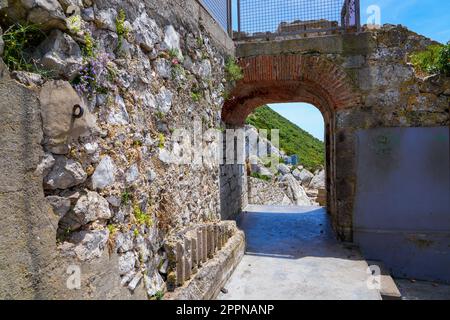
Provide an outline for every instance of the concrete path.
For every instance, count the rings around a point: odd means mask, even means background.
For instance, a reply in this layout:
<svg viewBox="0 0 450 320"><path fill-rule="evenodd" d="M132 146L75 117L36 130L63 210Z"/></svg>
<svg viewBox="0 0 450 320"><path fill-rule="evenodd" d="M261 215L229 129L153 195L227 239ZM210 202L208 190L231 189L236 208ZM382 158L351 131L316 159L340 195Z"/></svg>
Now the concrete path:
<svg viewBox="0 0 450 320"><path fill-rule="evenodd" d="M324 209L320 207L280 207L250 206L238 221L239 227L245 231L247 244L246 253L243 259L226 285L227 294L221 293L217 299L222 300L248 300L252 299L273 300L286 299L290 300L321 299L347 300L360 299L381 300L378 290L368 290L366 283L368 276L366 272L368 265L356 249L338 242L335 238Z"/></svg>

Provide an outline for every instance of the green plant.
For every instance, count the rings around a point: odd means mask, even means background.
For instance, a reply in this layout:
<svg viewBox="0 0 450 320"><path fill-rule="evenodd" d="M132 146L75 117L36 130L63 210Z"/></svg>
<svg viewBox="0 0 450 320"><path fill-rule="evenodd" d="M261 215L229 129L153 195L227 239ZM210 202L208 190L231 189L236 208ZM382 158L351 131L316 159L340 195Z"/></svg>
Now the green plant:
<svg viewBox="0 0 450 320"><path fill-rule="evenodd" d="M164 148L165 144L165 137L163 133L159 133L158 137L159 143L158 145L160 149Z"/></svg>
<svg viewBox="0 0 450 320"><path fill-rule="evenodd" d="M132 195L127 191L126 191L122 193L121 198L121 203L125 205L127 205L131 199Z"/></svg>
<svg viewBox="0 0 450 320"><path fill-rule="evenodd" d="M139 235L139 231L136 227L136 229L134 229L133 233L134 237L138 237Z"/></svg>
<svg viewBox="0 0 450 320"><path fill-rule="evenodd" d="M150 227L153 225L153 221L150 215L146 213L143 212L138 204L137 203L133 205L133 213L136 220L139 225L145 225L149 227Z"/></svg>
<svg viewBox="0 0 450 320"><path fill-rule="evenodd" d="M228 58L226 63L225 65L226 77L228 81L238 81L242 79L244 77L242 68L237 64L236 59L235 59L231 57L229 58Z"/></svg>
<svg viewBox="0 0 450 320"><path fill-rule="evenodd" d="M95 55L96 45L95 41L89 32L86 32L84 36L84 43L85 41L82 51L84 56L89 58L93 58Z"/></svg>
<svg viewBox="0 0 450 320"><path fill-rule="evenodd" d="M168 52L170 58L173 59L178 57L179 55L179 50L177 49L169 49Z"/></svg>
<svg viewBox="0 0 450 320"><path fill-rule="evenodd" d="M272 177L264 175L257 173L251 173L251 175L250 176L254 178L266 181L270 181Z"/></svg>
<svg viewBox="0 0 450 320"><path fill-rule="evenodd" d="M129 32L128 28L125 26L126 14L124 10L125 9L120 9L116 18L116 30L118 37L118 44L117 48L119 51L122 47L123 41L123 39L127 37Z"/></svg>
<svg viewBox="0 0 450 320"><path fill-rule="evenodd" d="M109 229L110 236L114 236L117 232L119 230L117 226L114 224L109 224L108 226L107 224L108 231Z"/></svg>
<svg viewBox="0 0 450 320"><path fill-rule="evenodd" d="M450 42L445 45L431 45L426 48L426 50L412 53L410 57L411 62L416 69L421 72L431 74L443 74L450 75Z"/></svg>
<svg viewBox="0 0 450 320"><path fill-rule="evenodd" d="M442 73L450 77L450 40L441 50L440 55L438 60L438 64Z"/></svg>
<svg viewBox="0 0 450 320"><path fill-rule="evenodd" d="M162 291L157 291L153 297L156 300L163 300L164 294L164 292Z"/></svg>
<svg viewBox="0 0 450 320"><path fill-rule="evenodd" d="M191 97L193 101L198 102L202 99L202 94L201 92L193 91L191 93Z"/></svg>
<svg viewBox="0 0 450 320"><path fill-rule="evenodd" d="M2 37L4 42L4 47L3 60L10 70L34 72L42 74L43 73L31 57L29 51L35 48L46 36L44 32L36 25L32 24L24 24L16 23L9 27L4 33Z"/></svg>
<svg viewBox="0 0 450 320"><path fill-rule="evenodd" d="M82 30L82 19L80 15L77 15L75 14L67 18L67 26L70 31L75 34L77 34L81 32Z"/></svg>

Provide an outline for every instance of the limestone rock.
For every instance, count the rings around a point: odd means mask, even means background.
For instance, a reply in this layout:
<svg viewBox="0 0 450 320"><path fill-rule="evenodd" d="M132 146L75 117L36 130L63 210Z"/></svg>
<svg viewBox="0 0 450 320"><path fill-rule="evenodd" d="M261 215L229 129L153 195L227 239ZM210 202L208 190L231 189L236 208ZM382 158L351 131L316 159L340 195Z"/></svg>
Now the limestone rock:
<svg viewBox="0 0 450 320"><path fill-rule="evenodd" d="M47 38L40 44L35 53L35 56L39 62L46 70L50 70L55 72L57 76L59 76L69 80L73 80L80 70L83 60L81 50L77 43L67 34L64 33L59 30L53 30Z"/></svg>
<svg viewBox="0 0 450 320"><path fill-rule="evenodd" d="M95 19L94 21L98 28L105 29L115 32L116 32L116 23L117 11L113 8L106 8L108 9L96 11L95 14Z"/></svg>
<svg viewBox="0 0 450 320"><path fill-rule="evenodd" d="M144 10L139 17L138 16L132 24L135 39L137 43L143 50L148 52L152 50L155 44L161 41L163 35L162 31L153 19L150 18Z"/></svg>
<svg viewBox="0 0 450 320"><path fill-rule="evenodd" d="M51 190L62 189L66 189L80 184L85 182L87 178L87 175L80 163L62 156L57 156L55 163L52 168L49 174L45 177L44 182L44 187Z"/></svg>
<svg viewBox="0 0 450 320"><path fill-rule="evenodd" d="M325 170L321 170L311 181L309 185L309 188L314 189L324 189L326 188L325 181Z"/></svg>
<svg viewBox="0 0 450 320"><path fill-rule="evenodd" d="M303 186L308 186L314 176L311 172L305 169L299 170L300 169L295 169L292 173L295 178L299 181L300 181Z"/></svg>
<svg viewBox="0 0 450 320"><path fill-rule="evenodd" d="M294 205L305 206L309 206L313 204L307 195L304 189L300 184L294 177L292 174L285 174L280 180L280 187L283 188L286 194L293 203Z"/></svg>
<svg viewBox="0 0 450 320"><path fill-rule="evenodd" d="M133 270L134 270L135 265L136 261L135 254L131 251L127 252L119 257L119 263L118 267L120 275L124 275Z"/></svg>
<svg viewBox="0 0 450 320"><path fill-rule="evenodd" d="M282 163L277 166L278 173L279 172L284 175L289 174L291 173L291 169L286 165Z"/></svg>
<svg viewBox="0 0 450 320"><path fill-rule="evenodd" d="M139 178L139 169L137 164L135 163L127 170L126 175L126 181L128 184L132 184L134 182Z"/></svg>
<svg viewBox="0 0 450 320"><path fill-rule="evenodd" d="M8 6L1 8L0 12L1 16L6 14L8 19L14 22L20 21L40 25L41 29L48 30L56 28L66 30L65 17L63 9L57 0L8 0Z"/></svg>
<svg viewBox="0 0 450 320"><path fill-rule="evenodd" d="M112 215L110 210L108 201L95 192L88 191L86 195L81 196L77 202L73 210L75 214L79 217L81 222L85 224L98 220L104 220L111 219Z"/></svg>
<svg viewBox="0 0 450 320"><path fill-rule="evenodd" d="M172 92L164 87L162 87L159 93L156 97L157 109L163 113L165 113L169 112L172 106L173 94Z"/></svg>
<svg viewBox="0 0 450 320"><path fill-rule="evenodd" d="M165 27L164 32L164 44L166 48L167 49L176 51L177 53L178 58L182 59L183 57L181 52L180 43L180 37L178 33L174 28L172 25L170 25Z"/></svg>
<svg viewBox="0 0 450 320"><path fill-rule="evenodd" d="M168 60L159 58L155 62L155 70L158 75L164 79L170 79L172 74L171 71L171 66Z"/></svg>
<svg viewBox="0 0 450 320"><path fill-rule="evenodd" d="M95 117L91 114L69 82L63 81L47 81L41 89L40 97L41 109L45 139L44 143L51 152L59 154L66 154L68 151L68 143L77 139L81 136L88 136L96 133L99 131L97 126ZM83 109L83 114L81 118L74 119L73 115L76 104Z"/></svg>
<svg viewBox="0 0 450 320"><path fill-rule="evenodd" d="M115 240L116 248L118 252L123 253L133 250L134 246L134 236L133 232L130 231L126 233L118 233L116 236Z"/></svg>
<svg viewBox="0 0 450 320"><path fill-rule="evenodd" d="M202 60L202 62L194 64L193 68L193 73L203 79L207 79L210 78L212 70L211 63L209 60L205 59L206 60Z"/></svg>
<svg viewBox="0 0 450 320"><path fill-rule="evenodd" d="M50 153L45 153L40 163L37 167L35 171L36 174L38 175L42 175L42 177L44 177L48 175L51 169L55 163L55 159L53 155Z"/></svg>
<svg viewBox="0 0 450 320"><path fill-rule="evenodd" d="M74 251L77 257L82 261L88 261L97 258L101 257L105 249L109 236L109 230L96 230L94 231L82 231L72 234L70 241L76 244Z"/></svg>
<svg viewBox="0 0 450 320"><path fill-rule="evenodd" d="M40 75L35 73L23 71L14 71L11 73L11 77L21 83L28 87L37 87L41 86L44 82L44 78Z"/></svg>
<svg viewBox="0 0 450 320"><path fill-rule="evenodd" d="M49 196L45 199L49 202L53 209L55 213L62 217L69 211L71 207L71 203L70 199L62 197L56 196Z"/></svg>
<svg viewBox="0 0 450 320"><path fill-rule="evenodd" d="M129 122L129 116L123 99L121 96L117 95L115 99L115 108L113 108L110 112L108 116L108 123L112 124L113 125L127 125Z"/></svg>
<svg viewBox="0 0 450 320"><path fill-rule="evenodd" d="M102 189L114 184L115 180L115 175L116 169L115 165L113 161L109 156L105 156L101 161L97 167L92 177L92 183L93 189Z"/></svg>
<svg viewBox="0 0 450 320"><path fill-rule="evenodd" d="M155 271L154 273L149 276L148 275L144 275L145 279L145 284L148 296L153 296L160 292L164 291L165 287L165 284L163 279L159 273L159 272Z"/></svg>

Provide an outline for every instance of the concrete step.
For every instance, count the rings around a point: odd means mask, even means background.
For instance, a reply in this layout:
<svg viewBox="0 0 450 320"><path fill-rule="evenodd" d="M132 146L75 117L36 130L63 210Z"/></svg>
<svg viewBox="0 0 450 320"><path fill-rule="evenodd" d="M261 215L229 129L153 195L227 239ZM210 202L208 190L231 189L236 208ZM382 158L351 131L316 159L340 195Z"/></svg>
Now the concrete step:
<svg viewBox="0 0 450 320"><path fill-rule="evenodd" d="M394 280L391 276L389 271L384 265L381 261L371 260L367 260L368 266L377 266L381 272L380 277L381 285L380 294L383 300L401 300L402 296Z"/></svg>

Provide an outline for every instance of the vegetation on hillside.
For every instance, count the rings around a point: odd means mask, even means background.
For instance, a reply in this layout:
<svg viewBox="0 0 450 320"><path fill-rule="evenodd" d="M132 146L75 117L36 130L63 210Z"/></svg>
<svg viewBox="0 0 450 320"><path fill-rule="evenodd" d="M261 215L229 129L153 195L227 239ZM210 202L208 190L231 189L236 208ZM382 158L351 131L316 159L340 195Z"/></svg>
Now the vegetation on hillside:
<svg viewBox="0 0 450 320"><path fill-rule="evenodd" d="M325 152L324 143L274 111L267 106L264 106L259 108L247 118L247 123L259 129L280 129L280 148L288 155L298 155L300 162L304 167L313 172L323 166L324 166ZM270 140L270 130L268 133L268 137Z"/></svg>
<svg viewBox="0 0 450 320"><path fill-rule="evenodd" d="M410 55L411 62L417 70L423 73L434 74L442 74L450 76L450 41L445 45L433 45L429 46L426 50L414 53Z"/></svg>

